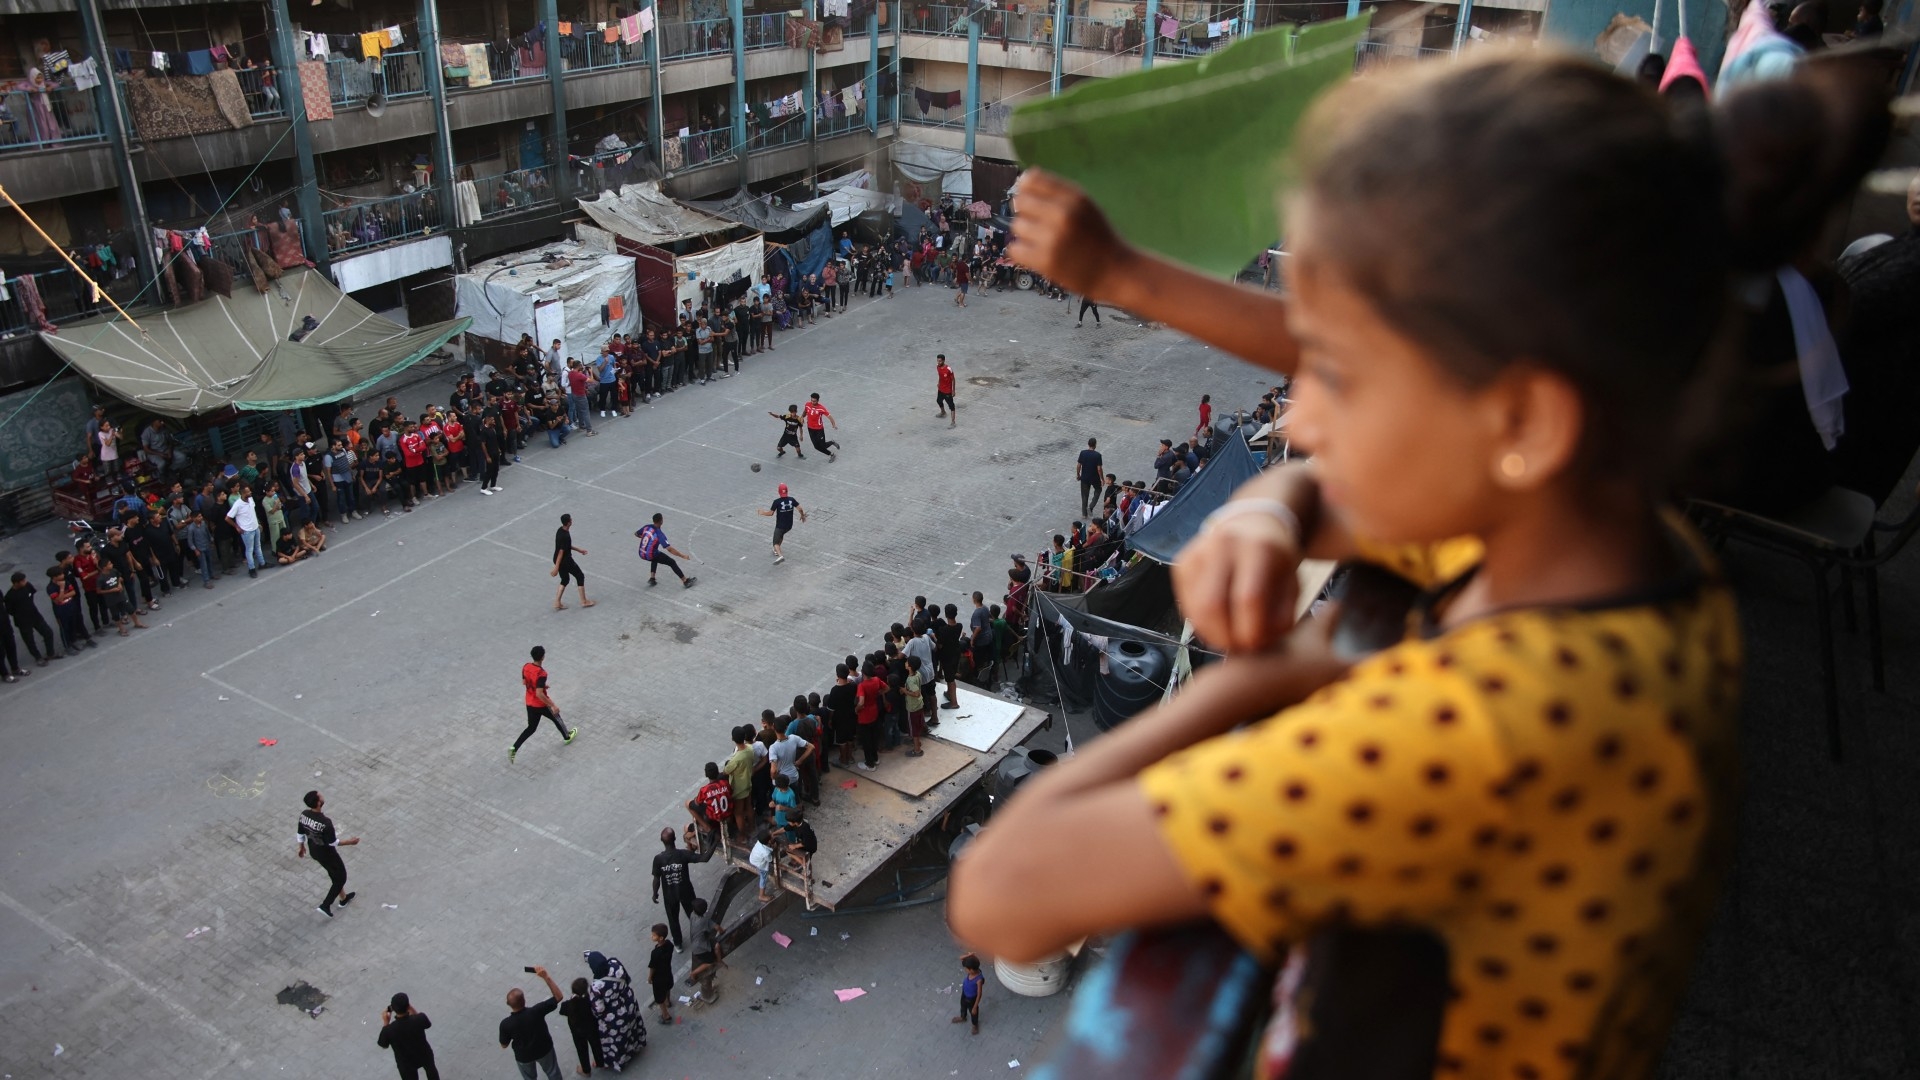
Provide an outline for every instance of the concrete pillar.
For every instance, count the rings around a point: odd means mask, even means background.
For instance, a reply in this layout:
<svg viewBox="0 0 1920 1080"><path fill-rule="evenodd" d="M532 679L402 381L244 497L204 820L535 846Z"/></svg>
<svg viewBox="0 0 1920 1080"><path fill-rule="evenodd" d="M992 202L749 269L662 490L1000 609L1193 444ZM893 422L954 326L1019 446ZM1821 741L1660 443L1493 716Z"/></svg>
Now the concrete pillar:
<svg viewBox="0 0 1920 1080"><path fill-rule="evenodd" d="M968 13L968 38L967 71L964 107L965 119L964 152L970 156L974 154L979 105L979 65L980 21Z"/></svg>
<svg viewBox="0 0 1920 1080"><path fill-rule="evenodd" d="M649 151L656 166L664 168L663 142L665 137L663 129L664 119L661 95L661 60L659 11L657 3L654 7L656 20L654 30L647 34L644 41L646 60L649 66L650 82L649 128L650 132Z"/></svg>
<svg viewBox="0 0 1920 1080"><path fill-rule="evenodd" d="M819 99L817 81L817 51L808 48L805 78L805 91L803 121L803 137L810 142L815 138L818 118L816 110Z"/></svg>
<svg viewBox="0 0 1920 1080"><path fill-rule="evenodd" d="M1142 60L1143 69L1151 68L1155 57L1158 36L1157 29L1159 10L1159 0L1147 0Z"/></svg>
<svg viewBox="0 0 1920 1080"><path fill-rule="evenodd" d="M877 134L877 129L879 109L877 92L878 56L880 45L880 39L878 31L878 7L869 15L868 34L871 45L865 80L865 102L867 125L870 132Z"/></svg>
<svg viewBox="0 0 1920 1080"><path fill-rule="evenodd" d="M1241 19L1242 33L1249 33L1253 31L1257 12L1255 0L1245 0Z"/></svg>
<svg viewBox="0 0 1920 1080"><path fill-rule="evenodd" d="M570 170L567 166L569 143L568 138L564 64L562 60L558 27L557 0L540 0L540 19L545 23L545 43L549 84L552 100L552 113L549 132L553 148L552 160L556 163L552 184L556 197L564 202L572 193Z"/></svg>
<svg viewBox="0 0 1920 1080"><path fill-rule="evenodd" d="M1472 0L1459 0L1453 44L1453 52L1457 55L1464 46L1469 36L1470 23L1472 12Z"/></svg>
<svg viewBox="0 0 1920 1080"><path fill-rule="evenodd" d="M287 0L270 0L272 23L270 34L271 51L278 76L276 80L289 119L296 170L299 180L296 197L304 247L308 258L324 271L330 261L320 204L316 169L304 104L303 90L297 64L301 51L295 47Z"/></svg>
<svg viewBox="0 0 1920 1080"><path fill-rule="evenodd" d="M127 119L118 88L118 74L112 70L110 51L105 38L97 0L80 0L79 6L89 55L97 58L104 67L102 85L95 89L96 104L102 108L116 176L119 182L118 199L127 228L133 233L139 290L144 296L152 288L151 300L160 302L157 283L158 271L143 191L132 165L128 151Z"/></svg>
<svg viewBox="0 0 1920 1080"><path fill-rule="evenodd" d="M436 127L431 139L431 158L433 169L433 186L437 203L442 208L443 220L448 229L454 228L458 219L457 208L453 193L454 169L451 156L450 131L447 115L447 93L444 69L438 55L441 39L437 23L437 0L420 0L418 38L421 44L427 89L436 116Z"/></svg>
<svg viewBox="0 0 1920 1080"><path fill-rule="evenodd" d="M739 166L738 187L745 188L748 182L748 157L745 93L744 32L744 0L728 0L728 9L732 32L733 78L731 89L731 121L733 133L733 144Z"/></svg>
<svg viewBox="0 0 1920 1080"><path fill-rule="evenodd" d="M1063 52L1067 35L1068 20L1071 8L1071 0L1054 0L1051 83L1050 89L1051 95L1058 96L1062 91L1063 67Z"/></svg>

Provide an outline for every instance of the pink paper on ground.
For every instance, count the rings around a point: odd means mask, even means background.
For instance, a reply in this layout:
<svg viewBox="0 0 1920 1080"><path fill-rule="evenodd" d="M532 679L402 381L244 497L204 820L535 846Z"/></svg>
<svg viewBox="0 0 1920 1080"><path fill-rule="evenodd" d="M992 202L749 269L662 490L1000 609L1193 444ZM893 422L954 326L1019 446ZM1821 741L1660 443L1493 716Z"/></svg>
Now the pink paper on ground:
<svg viewBox="0 0 1920 1080"><path fill-rule="evenodd" d="M783 948L789 947L792 943L792 939L782 933L776 931L771 935L776 944Z"/></svg>
<svg viewBox="0 0 1920 1080"><path fill-rule="evenodd" d="M866 990L859 988L852 988L848 989L841 989L835 991L836 996L840 1002L844 1003L854 999L866 995Z"/></svg>

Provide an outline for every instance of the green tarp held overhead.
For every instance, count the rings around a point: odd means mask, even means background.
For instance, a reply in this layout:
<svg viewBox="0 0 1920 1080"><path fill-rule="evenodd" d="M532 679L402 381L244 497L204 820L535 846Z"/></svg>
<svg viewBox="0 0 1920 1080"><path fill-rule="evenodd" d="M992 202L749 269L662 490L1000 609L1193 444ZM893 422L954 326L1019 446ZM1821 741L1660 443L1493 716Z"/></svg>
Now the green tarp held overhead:
<svg viewBox="0 0 1920 1080"><path fill-rule="evenodd" d="M1351 73L1370 15L1298 29L1283 27L1257 33L1196 62L1166 65L1111 79L1085 80L1068 93L1022 106L1011 117L1010 135L1021 165L1045 168L1078 183L1104 211L1117 231L1131 243L1213 274L1229 278L1281 236L1277 197L1280 165L1302 113L1317 95Z"/></svg>
<svg viewBox="0 0 1920 1080"><path fill-rule="evenodd" d="M289 271L266 294L238 287L231 298L215 295L199 303L140 317L143 333L115 315L66 324L58 332L39 335L55 352L96 385L155 414L183 418L231 407L246 410L289 410L333 402L358 393L427 356L471 324L466 318L409 329L376 314L347 296L318 271L303 268ZM288 340L309 315L318 322L298 343Z"/></svg>

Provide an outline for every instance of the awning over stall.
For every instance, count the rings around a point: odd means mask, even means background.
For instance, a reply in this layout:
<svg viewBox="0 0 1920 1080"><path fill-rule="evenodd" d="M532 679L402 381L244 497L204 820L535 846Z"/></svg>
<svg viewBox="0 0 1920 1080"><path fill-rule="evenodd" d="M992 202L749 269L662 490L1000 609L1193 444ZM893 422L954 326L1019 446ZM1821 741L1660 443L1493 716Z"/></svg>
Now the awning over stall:
<svg viewBox="0 0 1920 1080"><path fill-rule="evenodd" d="M455 278L457 313L472 320L471 333L512 346L526 333L544 350L554 338L562 339L564 356L590 361L613 334L638 334L642 328L634 257L609 253L575 242L559 242L477 263Z"/></svg>
<svg viewBox="0 0 1920 1080"><path fill-rule="evenodd" d="M1230 437L1199 472L1182 486L1175 496L1135 533L1128 537L1129 546L1161 563L1173 563L1179 552L1199 531L1209 514L1223 504L1240 485L1258 473L1259 468L1245 440Z"/></svg>
<svg viewBox="0 0 1920 1080"><path fill-rule="evenodd" d="M58 333L41 333L42 340L81 374L104 389L152 413L173 417L195 416L231 407L246 410L281 410L312 407L346 398L417 362L469 326L466 318L411 329L383 318L350 298L316 270L291 269L266 294L245 289L142 318L144 333L114 315L65 324Z"/></svg>
<svg viewBox="0 0 1920 1080"><path fill-rule="evenodd" d="M618 193L608 191L593 199L582 200L578 206L596 225L619 236L650 245L663 246L681 240L740 229L735 222L683 206L661 192L657 183L626 184Z"/></svg>
<svg viewBox="0 0 1920 1080"><path fill-rule="evenodd" d="M752 194L744 188L724 199L707 201L688 200L685 205L700 211L736 222L767 234L807 234L827 219L827 210L814 203L803 209L797 205L791 209L775 207L769 196Z"/></svg>

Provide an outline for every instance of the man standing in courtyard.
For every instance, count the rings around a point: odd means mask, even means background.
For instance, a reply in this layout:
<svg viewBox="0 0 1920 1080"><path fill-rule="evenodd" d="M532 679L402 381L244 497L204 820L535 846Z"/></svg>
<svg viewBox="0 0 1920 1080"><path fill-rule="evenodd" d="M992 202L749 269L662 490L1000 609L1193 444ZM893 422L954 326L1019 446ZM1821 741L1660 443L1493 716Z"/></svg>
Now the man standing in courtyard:
<svg viewBox="0 0 1920 1080"><path fill-rule="evenodd" d="M530 651L531 661L523 665L522 675L527 716L527 726L509 749L509 763L516 759L518 749L538 730L541 720L549 718L563 737L563 744L570 744L577 735L577 728L569 729L563 725L560 712L550 697L547 672L543 666L545 647L536 645Z"/></svg>
<svg viewBox="0 0 1920 1080"><path fill-rule="evenodd" d="M804 408L805 421L810 439L816 450L827 455L830 461L836 460L834 449L840 445L837 441L829 441L826 437L824 424L831 423L837 433L837 422L827 408L821 403L819 394L815 392L810 395L810 400Z"/></svg>
<svg viewBox="0 0 1920 1080"><path fill-rule="evenodd" d="M954 401L955 377L953 370L948 366L944 354L938 354L936 362L937 390L936 401L940 408L939 417L950 418L950 428L957 426L957 406Z"/></svg>
<svg viewBox="0 0 1920 1080"><path fill-rule="evenodd" d="M677 847L675 829L666 826L659 832L663 850L655 854L652 865L653 885L653 901L664 904L675 952L683 951L684 945L680 914L683 908L690 912L697 897L691 879L690 864L707 862L712 856L712 850L700 854Z"/></svg>
<svg viewBox="0 0 1920 1080"><path fill-rule="evenodd" d="M358 845L359 836L339 840L333 823L323 811L325 800L316 789L306 793L303 800L307 808L301 814L298 822L297 857L310 857L325 869L330 879L330 890L316 910L329 918L333 917L332 906L337 898L341 906L349 904L356 894L352 892L343 892L347 879L347 872L337 847Z"/></svg>
<svg viewBox="0 0 1920 1080"><path fill-rule="evenodd" d="M1097 506L1103 489L1103 459L1097 448L1097 439L1089 438L1085 449L1079 453L1076 465L1076 474L1079 482L1082 517L1091 515L1093 508Z"/></svg>
<svg viewBox="0 0 1920 1080"><path fill-rule="evenodd" d="M427 1080L439 1080L433 1052L425 1034L432 1024L426 1015L412 1008L408 994L402 992L393 994L389 1006L382 1014L382 1027L377 1037L378 1047L391 1049L401 1080L418 1080L423 1069Z"/></svg>
<svg viewBox="0 0 1920 1080"><path fill-rule="evenodd" d="M670 544L663 528L663 514L656 513L649 524L636 531L636 536L640 539L639 556L649 563L648 586L657 585L657 568L664 564L681 580L683 587L692 587L697 579L687 575L680 569L674 557L689 558L686 554Z"/></svg>
<svg viewBox="0 0 1920 1080"><path fill-rule="evenodd" d="M776 519L773 541L773 556L776 564L784 562L782 547L783 538L793 528L795 512L803 524L806 519L806 512L795 499L790 496L788 486L783 483L778 486L778 496L768 509L759 511L760 516L770 516Z"/></svg>
<svg viewBox="0 0 1920 1080"><path fill-rule="evenodd" d="M511 1049L521 1077L525 1080L536 1080L536 1068L545 1075L546 1080L560 1080L560 1070L545 1016L559 1008L561 997L560 990L544 966L535 965L529 970L544 981L550 992L550 999L529 1007L523 990L517 987L509 991L506 1001L511 1014L500 1022L499 1035L502 1049Z"/></svg>

